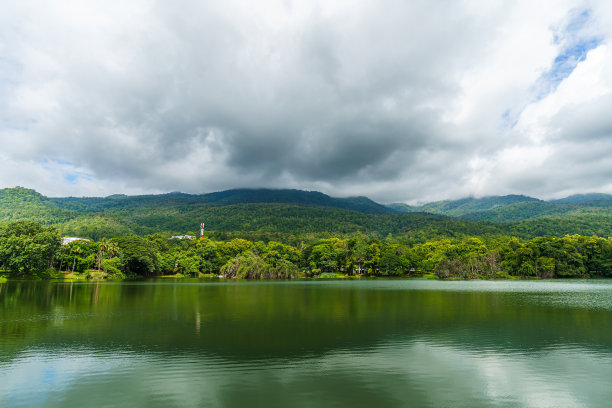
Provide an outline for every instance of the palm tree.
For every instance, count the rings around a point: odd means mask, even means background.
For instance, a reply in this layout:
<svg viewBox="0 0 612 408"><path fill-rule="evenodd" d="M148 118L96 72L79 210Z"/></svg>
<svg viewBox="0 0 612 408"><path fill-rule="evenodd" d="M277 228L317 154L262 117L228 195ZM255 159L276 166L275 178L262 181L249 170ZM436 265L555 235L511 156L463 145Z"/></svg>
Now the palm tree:
<svg viewBox="0 0 612 408"><path fill-rule="evenodd" d="M104 258L104 252L107 250L109 242L106 238L104 238L100 241L99 246L99 251L97 256L98 262L98 272L100 272L101 268L101 264Z"/></svg>
<svg viewBox="0 0 612 408"><path fill-rule="evenodd" d="M60 256L61 256L60 260L59 271L61 272L62 270L63 262L66 250L66 247L64 246L63 245L60 249Z"/></svg>
<svg viewBox="0 0 612 408"><path fill-rule="evenodd" d="M74 246L72 250L73 253L75 254L74 257L72 269L72 273L74 273L74 271L76 260L77 254L81 254L82 253L82 249L78 246Z"/></svg>
<svg viewBox="0 0 612 408"><path fill-rule="evenodd" d="M108 240L105 238L100 242L99 247L100 249L98 255L98 272L100 272L101 264L104 259L105 252L111 257L115 255L118 251L118 248L115 242Z"/></svg>

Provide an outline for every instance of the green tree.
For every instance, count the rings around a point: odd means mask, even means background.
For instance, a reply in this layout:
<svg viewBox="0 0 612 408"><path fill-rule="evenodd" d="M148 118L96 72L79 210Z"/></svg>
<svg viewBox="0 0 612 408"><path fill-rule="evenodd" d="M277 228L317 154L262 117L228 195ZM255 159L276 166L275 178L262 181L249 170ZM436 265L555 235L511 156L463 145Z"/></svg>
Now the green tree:
<svg viewBox="0 0 612 408"><path fill-rule="evenodd" d="M149 240L136 236L124 237L114 239L119 249L119 256L121 261L122 269L126 272L141 275L153 275L159 271L160 256L156 246L150 244Z"/></svg>
<svg viewBox="0 0 612 408"><path fill-rule="evenodd" d="M52 227L45 227L33 221L25 220L19 220L0 226L0 264L2 268L18 274L30 274L44 271L52 265L55 256L58 252L61 244L61 239L56 229Z"/></svg>
<svg viewBox="0 0 612 408"><path fill-rule="evenodd" d="M75 266L77 257L79 255L83 252L81 248L78 246L74 246L72 249L72 254L73 252L74 256L72 267L72 273L74 273Z"/></svg>
<svg viewBox="0 0 612 408"><path fill-rule="evenodd" d="M260 279L268 276L270 272L270 268L263 259L251 251L248 251L233 258L221 268L221 273L228 278L245 279Z"/></svg>
<svg viewBox="0 0 612 408"><path fill-rule="evenodd" d="M116 243L105 238L99 243L99 251L97 257L98 268L98 272L100 272L101 266L104 260L105 254L112 258L113 256L117 254L118 248Z"/></svg>

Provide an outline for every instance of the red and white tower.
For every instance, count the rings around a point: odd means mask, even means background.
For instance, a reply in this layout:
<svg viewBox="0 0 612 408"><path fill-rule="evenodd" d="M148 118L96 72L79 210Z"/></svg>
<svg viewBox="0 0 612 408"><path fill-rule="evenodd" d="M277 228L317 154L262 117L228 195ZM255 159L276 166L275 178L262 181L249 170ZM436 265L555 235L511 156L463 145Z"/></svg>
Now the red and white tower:
<svg viewBox="0 0 612 408"><path fill-rule="evenodd" d="M203 238L204 236L204 222L202 222L201 225L201 229L200 238Z"/></svg>

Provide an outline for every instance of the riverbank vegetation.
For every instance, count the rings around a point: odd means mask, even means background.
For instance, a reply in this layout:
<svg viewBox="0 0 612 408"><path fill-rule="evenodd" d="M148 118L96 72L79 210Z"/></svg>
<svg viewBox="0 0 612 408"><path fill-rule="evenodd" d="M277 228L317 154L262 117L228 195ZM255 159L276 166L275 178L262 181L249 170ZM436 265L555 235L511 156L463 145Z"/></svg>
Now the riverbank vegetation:
<svg viewBox="0 0 612 408"><path fill-rule="evenodd" d="M126 277L181 276L220 276L239 279L283 279L305 277L356 276L434 276L441 279L493 279L519 277L540 278L601 277L612 276L612 239L577 235L570 235L559 238L546 236L527 240L506 236L467 236L418 241L410 236L388 236L384 239L353 233L336 237L303 237L294 245L273 241L253 241L241 238L218 240L208 236L190 239L173 239L160 234L120 237L95 241L77 240L62 246L59 232L53 227L26 220L21 220L0 225L0 267L4 277L39 278L121 279Z"/></svg>

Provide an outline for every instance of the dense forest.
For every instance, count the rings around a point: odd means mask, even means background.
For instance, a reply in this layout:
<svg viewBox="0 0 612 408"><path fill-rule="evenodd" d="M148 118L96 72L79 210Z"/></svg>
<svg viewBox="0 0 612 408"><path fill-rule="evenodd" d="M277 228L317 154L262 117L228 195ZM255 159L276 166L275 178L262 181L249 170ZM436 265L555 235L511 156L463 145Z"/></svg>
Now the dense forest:
<svg viewBox="0 0 612 408"><path fill-rule="evenodd" d="M572 220L589 214L591 223L598 224L597 217L612 215L612 195L602 194L582 194L555 200L545 201L522 195L495 196L479 198L467 198L456 200L448 200L428 203L420 206L411 206L401 203L388 205L388 208L401 212L424 212L449 216L465 220L476 221L509 222L516 222L546 218L556 220L563 218Z"/></svg>
<svg viewBox="0 0 612 408"><path fill-rule="evenodd" d="M432 203L418 208L399 205L384 206L364 197L340 199L320 193L295 190L237 190L199 195L176 193L142 196L115 195L103 198L48 198L32 190L19 187L0 190L0 269L12 276L60 276L80 274L91 278L137 276L218 274L232 278L277 278L331 276L435 276L442 278L572 277L609 276L612 272L612 199L605 195L585 195L547 202L523 196L489 197ZM206 222L205 238L177 239L173 235L199 235L198 227L201 220ZM82 238L61 246L61 236L72 236ZM486 215L495 221L471 221L475 214ZM501 214L513 222L496 222L494 214ZM426 209L439 214L413 211Z"/></svg>
<svg viewBox="0 0 612 408"><path fill-rule="evenodd" d="M227 278L271 279L282 278L351 276L429 276L441 278L480 279L522 277L554 278L571 277L601 277L612 276L612 239L576 235L561 237L538 237L527 241L509 236L448 238L419 242L391 236L381 239L356 233L340 237L311 239L302 241L296 246L274 241L253 241L237 238L228 241L216 240L209 236L183 239L165 237L160 234L119 237L98 241L76 240L62 246L59 232L52 226L43 226L35 221L19 220L0 226L0 268L13 277L60 277L123 278L127 276L188 275L192 276L221 275Z"/></svg>
<svg viewBox="0 0 612 408"><path fill-rule="evenodd" d="M175 235L198 232L200 222L204 221L215 239L224 240L243 238L255 241L278 241L296 246L305 238L324 237L328 238L356 233L383 239L389 235L407 237L421 242L448 237L499 235L530 239L545 235L560 237L575 234L606 237L612 236L612 198L604 195L585 195L547 202L523 196L491 197L440 202L418 207L411 207L409 212L400 205L384 206L364 197L334 198L321 193L295 190L232 190L216 193L197 195L179 193L139 196L115 195L103 198L49 198L29 189L17 187L0 190L0 222L28 219L47 225L53 225L65 236L76 236L98 241L104 238L135 235L144 236L152 234Z"/></svg>

